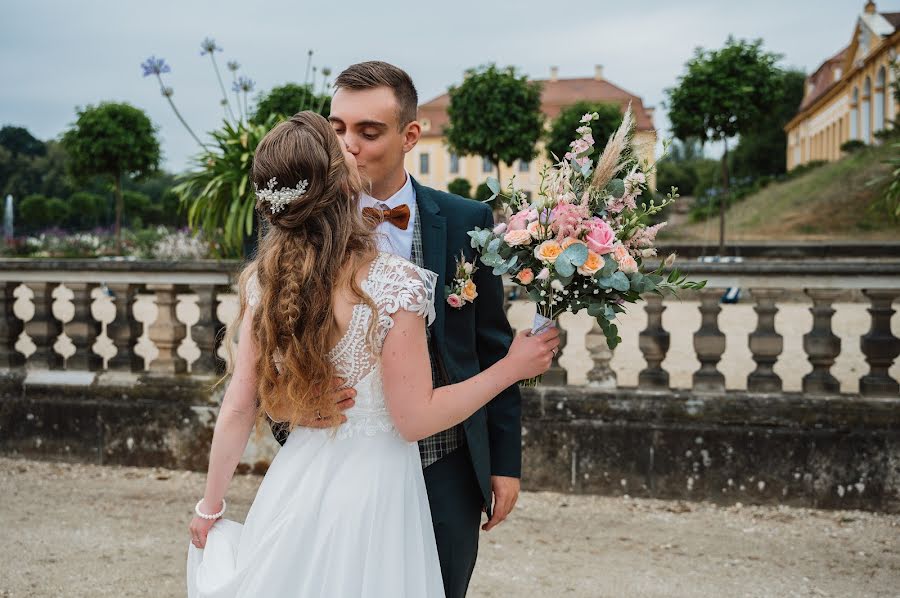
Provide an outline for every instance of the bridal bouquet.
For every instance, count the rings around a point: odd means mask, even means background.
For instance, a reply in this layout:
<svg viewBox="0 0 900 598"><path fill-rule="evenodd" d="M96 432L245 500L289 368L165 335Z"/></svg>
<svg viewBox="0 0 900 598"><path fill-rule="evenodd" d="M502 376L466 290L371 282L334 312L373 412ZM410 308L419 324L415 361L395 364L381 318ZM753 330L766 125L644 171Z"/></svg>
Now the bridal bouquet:
<svg viewBox="0 0 900 598"><path fill-rule="evenodd" d="M677 189L673 188L661 202L638 203L637 199L647 187L647 180L655 165L643 164L637 159L633 144L634 119L629 106L619 127L594 163L594 144L590 123L599 117L596 113L584 115L570 151L554 165L543 168L537 199L529 201L517 190L513 178L504 194L496 180L488 181L495 196L511 216L493 229L476 229L469 232L472 247L479 251L482 264L493 269L495 275L508 274L538 306L532 330L536 334L551 325L563 312L585 309L597 320L612 350L621 340L614 320L627 303L636 303L642 294L702 288L706 282L690 282L676 269L666 272L674 264L675 254L670 255L651 271L646 270L642 260L656 256L655 237L666 222L650 225L649 218L677 199Z"/></svg>

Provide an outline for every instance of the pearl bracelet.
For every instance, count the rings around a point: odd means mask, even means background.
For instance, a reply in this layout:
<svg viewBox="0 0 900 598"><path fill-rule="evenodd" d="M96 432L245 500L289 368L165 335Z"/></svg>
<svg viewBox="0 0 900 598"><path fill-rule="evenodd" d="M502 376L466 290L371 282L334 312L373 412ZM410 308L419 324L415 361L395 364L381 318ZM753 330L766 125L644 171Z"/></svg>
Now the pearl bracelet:
<svg viewBox="0 0 900 598"><path fill-rule="evenodd" d="M202 497L195 506L195 512L197 516L203 519L208 520L215 520L221 517L225 512L227 507L226 502L224 498L222 500L222 506L221 510L217 513L213 514L206 514L200 511L200 507L203 502Z"/></svg>

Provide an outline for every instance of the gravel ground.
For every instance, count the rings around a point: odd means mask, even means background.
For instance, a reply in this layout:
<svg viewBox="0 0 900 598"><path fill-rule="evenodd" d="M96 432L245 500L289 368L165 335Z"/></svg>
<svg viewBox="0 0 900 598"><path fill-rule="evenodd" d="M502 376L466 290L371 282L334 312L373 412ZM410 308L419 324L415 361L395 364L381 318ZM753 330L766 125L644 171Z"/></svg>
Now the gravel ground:
<svg viewBox="0 0 900 598"><path fill-rule="evenodd" d="M782 507L718 506L701 503L524 492L512 518L491 533L483 534L479 561L469 594L473 597L530 596L615 597L900 597L900 516L851 511L823 511ZM0 598L43 597L156 597L183 596L187 525L193 505L202 490L204 475L188 472L141 468L97 466L0 458ZM261 478L238 476L229 492L231 517L242 521Z"/></svg>

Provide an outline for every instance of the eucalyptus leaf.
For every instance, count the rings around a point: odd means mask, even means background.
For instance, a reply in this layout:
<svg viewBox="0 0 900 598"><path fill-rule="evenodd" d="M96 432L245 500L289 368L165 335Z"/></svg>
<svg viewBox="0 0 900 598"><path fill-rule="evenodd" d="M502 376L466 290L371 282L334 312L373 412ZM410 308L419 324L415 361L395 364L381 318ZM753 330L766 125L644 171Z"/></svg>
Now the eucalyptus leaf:
<svg viewBox="0 0 900 598"><path fill-rule="evenodd" d="M500 247L502 240L499 238L495 238L490 241L487 247L487 253L497 253Z"/></svg>
<svg viewBox="0 0 900 598"><path fill-rule="evenodd" d="M492 177L488 177L486 183L488 187L492 192L495 196L500 193L500 184L497 179Z"/></svg>
<svg viewBox="0 0 900 598"><path fill-rule="evenodd" d="M556 270L561 276L565 277L569 277L573 276L576 270L576 266L569 261L564 259L557 259L554 265Z"/></svg>
<svg viewBox="0 0 900 598"><path fill-rule="evenodd" d="M607 184L606 189L613 197L618 199L623 197L625 193L625 188L624 181L619 178L614 178Z"/></svg>
<svg viewBox="0 0 900 598"><path fill-rule="evenodd" d="M499 265L504 262L502 257L495 253L490 253L482 255L481 260L483 264L489 267L495 267Z"/></svg>

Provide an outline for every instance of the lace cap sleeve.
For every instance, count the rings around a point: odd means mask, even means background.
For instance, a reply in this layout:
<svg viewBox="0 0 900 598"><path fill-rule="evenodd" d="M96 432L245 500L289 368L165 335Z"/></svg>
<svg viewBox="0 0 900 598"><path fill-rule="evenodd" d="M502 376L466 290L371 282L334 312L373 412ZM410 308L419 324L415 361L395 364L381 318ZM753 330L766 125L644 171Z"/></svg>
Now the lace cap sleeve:
<svg viewBox="0 0 900 598"><path fill-rule="evenodd" d="M431 325L436 317L435 304L437 274L428 270L420 268L397 256L387 256L378 270L371 278L374 292L372 296L379 308L380 342L382 343L394 324L392 316L401 310L409 311L424 318L427 325Z"/></svg>
<svg viewBox="0 0 900 598"><path fill-rule="evenodd" d="M246 294L247 303L250 308L254 308L259 304L261 297L261 291L256 273L253 273L247 281L245 290Z"/></svg>

